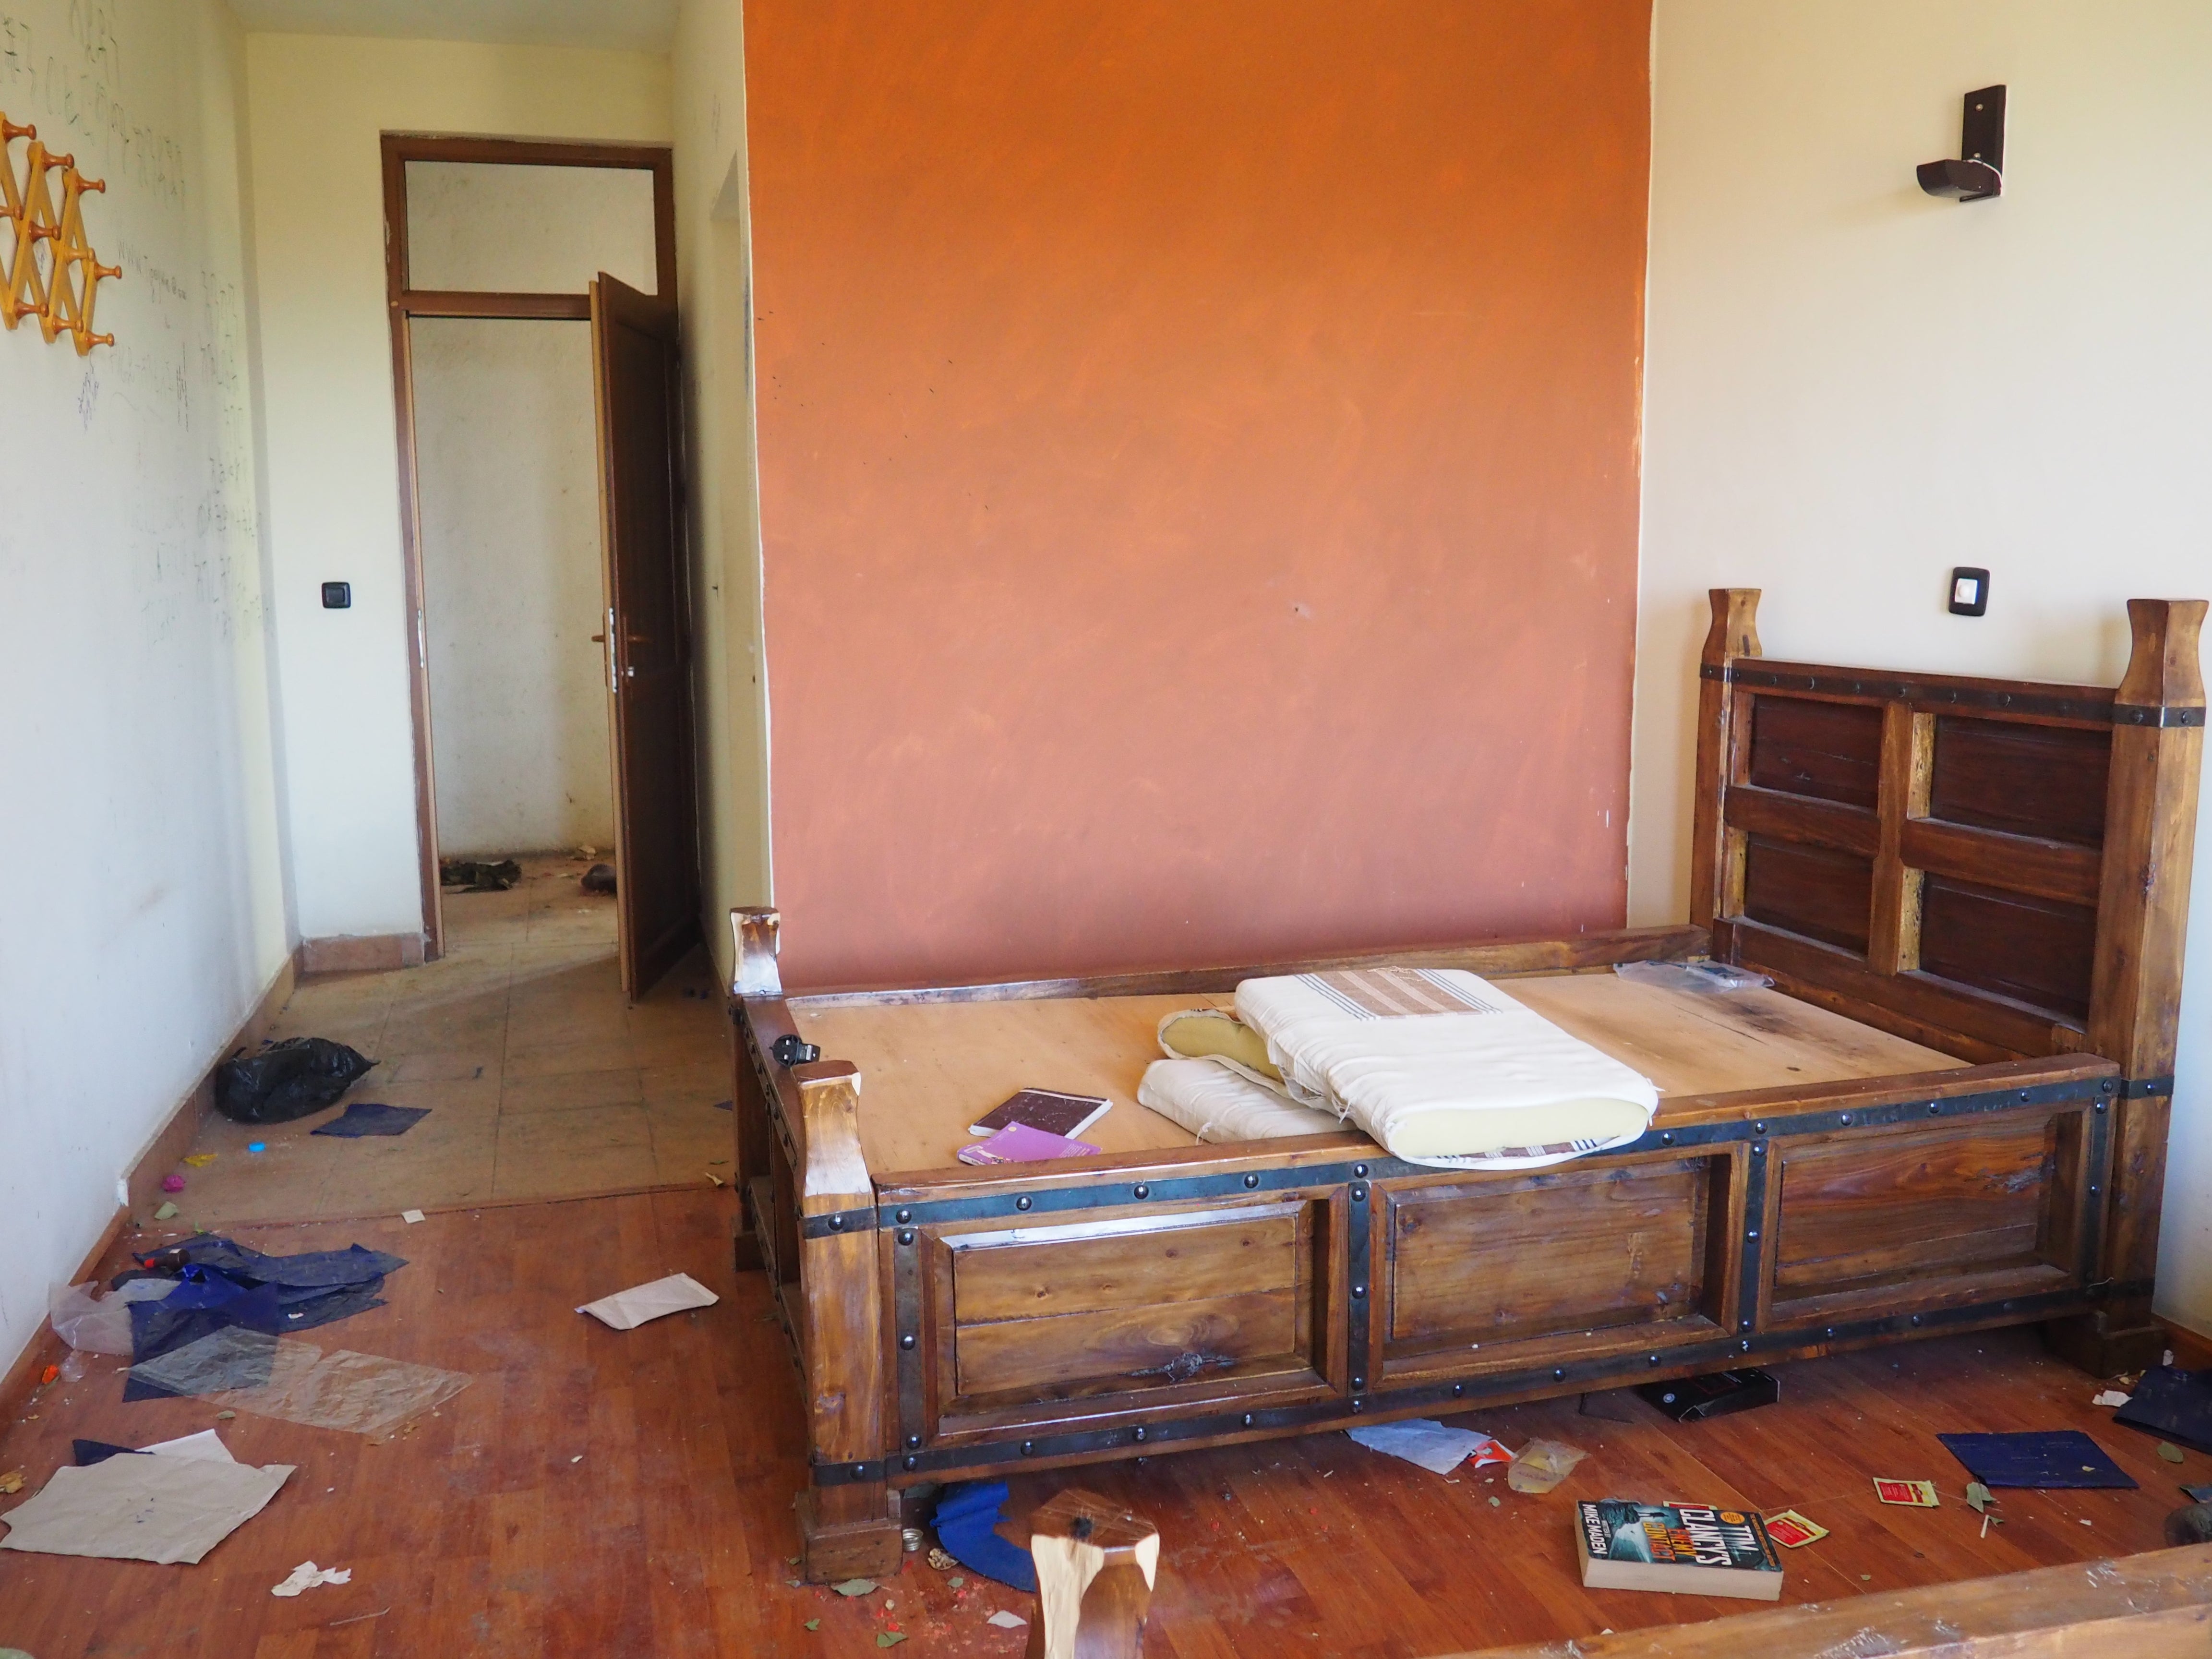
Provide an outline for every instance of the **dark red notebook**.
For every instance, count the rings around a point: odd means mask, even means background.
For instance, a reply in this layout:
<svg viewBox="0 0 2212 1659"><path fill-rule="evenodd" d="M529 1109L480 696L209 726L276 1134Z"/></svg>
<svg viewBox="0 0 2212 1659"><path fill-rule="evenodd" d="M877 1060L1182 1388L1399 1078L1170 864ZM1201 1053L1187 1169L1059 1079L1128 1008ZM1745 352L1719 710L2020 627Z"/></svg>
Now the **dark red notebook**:
<svg viewBox="0 0 2212 1659"><path fill-rule="evenodd" d="M1018 1124L1069 1139L1075 1139L1111 1107L1109 1099L1036 1089L1023 1089L969 1126L971 1135L988 1135Z"/></svg>

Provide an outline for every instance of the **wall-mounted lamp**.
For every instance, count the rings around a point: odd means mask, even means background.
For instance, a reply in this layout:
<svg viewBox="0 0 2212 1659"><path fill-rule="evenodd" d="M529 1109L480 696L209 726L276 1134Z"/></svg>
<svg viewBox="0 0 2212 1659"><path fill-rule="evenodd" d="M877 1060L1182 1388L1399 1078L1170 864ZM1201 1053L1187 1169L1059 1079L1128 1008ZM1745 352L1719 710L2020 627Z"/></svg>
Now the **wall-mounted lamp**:
<svg viewBox="0 0 2212 1659"><path fill-rule="evenodd" d="M1930 195L1972 201L1991 198L2002 193L2006 95L2006 87L1998 84L1965 94L1960 159L1922 163L1916 171L1922 189Z"/></svg>

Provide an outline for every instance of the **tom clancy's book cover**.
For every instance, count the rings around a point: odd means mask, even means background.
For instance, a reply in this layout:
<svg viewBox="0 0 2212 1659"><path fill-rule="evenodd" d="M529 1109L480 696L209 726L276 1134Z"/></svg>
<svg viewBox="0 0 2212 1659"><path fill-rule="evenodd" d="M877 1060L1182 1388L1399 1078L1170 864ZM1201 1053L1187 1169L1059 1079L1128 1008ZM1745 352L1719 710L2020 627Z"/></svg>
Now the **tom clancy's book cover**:
<svg viewBox="0 0 2212 1659"><path fill-rule="evenodd" d="M1576 1507L1583 1583L1591 1586L1778 1601L1784 1576L1778 1553L1757 1514L1711 1505L1648 1504L1626 1500L1580 1501Z"/></svg>

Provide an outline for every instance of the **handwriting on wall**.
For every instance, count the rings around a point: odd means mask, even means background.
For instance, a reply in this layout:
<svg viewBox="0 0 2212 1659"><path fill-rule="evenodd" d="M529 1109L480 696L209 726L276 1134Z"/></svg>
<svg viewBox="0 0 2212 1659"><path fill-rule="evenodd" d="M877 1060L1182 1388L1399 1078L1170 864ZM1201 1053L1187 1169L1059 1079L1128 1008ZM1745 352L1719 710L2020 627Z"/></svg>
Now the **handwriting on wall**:
<svg viewBox="0 0 2212 1659"><path fill-rule="evenodd" d="M76 169L73 155L52 154L38 137L35 125L14 124L0 111L0 322L12 331L27 315L38 319L45 340L51 344L65 332L72 336L79 356L88 356L97 344L113 345L115 337L94 332L93 319L100 283L121 276L120 266L103 266L85 235L83 198L106 190L105 181L88 179ZM27 141L19 176L15 148L18 140ZM62 185L58 210L52 185L58 173Z"/></svg>

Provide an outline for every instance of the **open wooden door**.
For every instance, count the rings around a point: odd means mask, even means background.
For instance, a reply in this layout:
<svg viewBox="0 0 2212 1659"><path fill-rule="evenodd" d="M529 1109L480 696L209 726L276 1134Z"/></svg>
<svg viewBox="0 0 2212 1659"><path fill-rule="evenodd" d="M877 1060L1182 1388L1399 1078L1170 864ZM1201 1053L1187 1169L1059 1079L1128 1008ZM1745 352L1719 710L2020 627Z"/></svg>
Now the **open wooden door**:
<svg viewBox="0 0 2212 1659"><path fill-rule="evenodd" d="M699 941L700 876L680 444L680 381L676 312L671 301L646 295L601 272L591 289L608 629L606 641L617 813L617 865L621 967L624 988L635 1001Z"/></svg>

